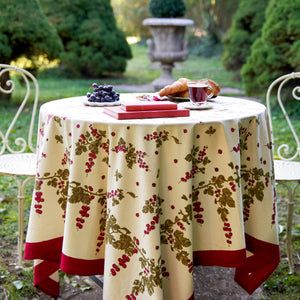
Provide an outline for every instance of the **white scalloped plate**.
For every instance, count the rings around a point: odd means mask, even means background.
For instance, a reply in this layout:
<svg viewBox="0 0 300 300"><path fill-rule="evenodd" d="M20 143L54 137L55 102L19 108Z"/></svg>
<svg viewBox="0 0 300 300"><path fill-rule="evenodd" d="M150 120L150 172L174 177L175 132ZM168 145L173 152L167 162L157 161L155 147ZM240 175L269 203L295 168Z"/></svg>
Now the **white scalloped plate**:
<svg viewBox="0 0 300 300"><path fill-rule="evenodd" d="M183 108L185 108L193 110L204 110L213 108L213 105L211 103L207 103L197 106L199 105L195 105L190 102L186 102L178 104Z"/></svg>
<svg viewBox="0 0 300 300"><path fill-rule="evenodd" d="M112 106L116 106L121 105L121 102L120 101L110 102L91 102L86 99L84 99L83 102L84 105L93 107L97 107Z"/></svg>

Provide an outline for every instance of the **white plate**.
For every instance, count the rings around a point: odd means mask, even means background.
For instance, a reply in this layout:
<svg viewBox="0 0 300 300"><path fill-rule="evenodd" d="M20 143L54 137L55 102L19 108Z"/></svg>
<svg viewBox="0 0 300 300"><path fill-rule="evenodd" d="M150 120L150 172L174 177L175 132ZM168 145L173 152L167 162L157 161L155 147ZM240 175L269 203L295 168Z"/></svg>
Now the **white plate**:
<svg viewBox="0 0 300 300"><path fill-rule="evenodd" d="M117 106L121 104L121 102L120 101L110 102L91 102L86 99L84 99L83 102L84 105L89 106L96 107L113 106Z"/></svg>
<svg viewBox="0 0 300 300"><path fill-rule="evenodd" d="M204 110L213 108L213 105L211 103L207 103L200 105L195 105L190 102L185 102L183 103L179 103L180 107L189 109L194 110Z"/></svg>

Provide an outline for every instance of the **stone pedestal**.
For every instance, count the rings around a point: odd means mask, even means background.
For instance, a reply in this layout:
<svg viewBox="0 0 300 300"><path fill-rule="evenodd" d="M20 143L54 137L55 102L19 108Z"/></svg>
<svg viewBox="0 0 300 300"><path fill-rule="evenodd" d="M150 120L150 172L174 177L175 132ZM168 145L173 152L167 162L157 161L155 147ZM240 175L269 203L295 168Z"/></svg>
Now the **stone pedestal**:
<svg viewBox="0 0 300 300"><path fill-rule="evenodd" d="M154 40L148 40L148 52L147 52L149 59L153 62L157 61L161 63L162 73L161 77L156 79L152 83L155 91L159 90L165 86L175 81L172 75L172 70L174 66L174 62L178 62L185 61L188 57L187 45L184 41L185 28L194 24L192 20L188 19L172 18L148 18L143 21L143 25L149 26Z"/></svg>

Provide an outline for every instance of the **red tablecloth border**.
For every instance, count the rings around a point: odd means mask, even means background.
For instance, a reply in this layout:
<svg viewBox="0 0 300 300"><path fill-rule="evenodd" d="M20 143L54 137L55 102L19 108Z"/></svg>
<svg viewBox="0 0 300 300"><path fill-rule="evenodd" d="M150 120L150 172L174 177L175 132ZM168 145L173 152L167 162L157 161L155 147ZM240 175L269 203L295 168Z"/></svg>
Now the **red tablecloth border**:
<svg viewBox="0 0 300 300"><path fill-rule="evenodd" d="M247 258L245 249L233 251L196 251L193 253L194 265L230 267L236 268L234 280L251 295L272 273L277 267L280 261L279 246L256 239L246 234L246 248L254 254ZM25 248L24 259L39 259L44 261L35 266L34 285L39 289L52 297L59 297L59 283L48 277L60 269L67 274L84 276L99 275L103 275L104 271L104 259L92 260L79 259L70 257L62 253L62 247L63 237L36 243L26 243ZM190 299L194 299L192 295Z"/></svg>

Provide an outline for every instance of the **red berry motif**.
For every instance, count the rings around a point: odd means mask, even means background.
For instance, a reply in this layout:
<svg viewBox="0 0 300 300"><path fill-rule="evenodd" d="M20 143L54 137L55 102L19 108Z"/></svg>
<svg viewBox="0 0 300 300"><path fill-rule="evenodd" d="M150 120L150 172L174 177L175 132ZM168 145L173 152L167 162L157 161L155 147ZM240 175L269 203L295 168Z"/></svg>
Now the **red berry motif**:
<svg viewBox="0 0 300 300"><path fill-rule="evenodd" d="M147 224L146 225L146 230L145 228L144 233L148 235L150 232L151 231L155 229L155 225L159 223L159 217L157 213L153 218L151 222Z"/></svg>
<svg viewBox="0 0 300 300"><path fill-rule="evenodd" d="M229 224L228 219L225 219L225 221L223 225L224 225L223 227L223 231L225 231L225 236L227 239L226 241L229 245L233 243L232 242L231 240L233 233L232 235L232 231L230 223Z"/></svg>
<svg viewBox="0 0 300 300"><path fill-rule="evenodd" d="M92 171L92 168L94 165L95 164L94 161L97 157L94 151L92 149L89 154L89 158L87 163L86 161L86 165L87 167L85 171L87 172L85 173L88 173Z"/></svg>
<svg viewBox="0 0 300 300"><path fill-rule="evenodd" d="M100 251L100 247L103 245L105 237L105 232L103 231L101 231L97 238L97 245L96 252L99 252Z"/></svg>
<svg viewBox="0 0 300 300"><path fill-rule="evenodd" d="M126 148L125 144L121 144L116 146L111 150L117 153L122 152L126 153L127 152L127 148Z"/></svg>
<svg viewBox="0 0 300 300"><path fill-rule="evenodd" d="M69 154L70 154L68 150L66 150L65 154L64 152L64 157L61 162L62 165L66 165L68 162L69 158Z"/></svg>
<svg viewBox="0 0 300 300"><path fill-rule="evenodd" d="M232 182L229 183L230 186L232 191L235 192L236 190L236 185Z"/></svg>
<svg viewBox="0 0 300 300"><path fill-rule="evenodd" d="M124 270L127 266L127 263L130 262L130 257L124 254L121 258L118 258L118 264L114 263L112 266L111 270L111 274L114 276L121 270L120 267L124 268Z"/></svg>
<svg viewBox="0 0 300 300"><path fill-rule="evenodd" d="M206 164L210 162L207 157L206 155L207 155L206 151L208 147L206 146L205 145L201 151L198 147L193 147L191 154L187 155L187 156L185 159L188 161L192 161L192 168L189 172L185 172L185 176L180 179L182 182L186 182L190 179L194 178L197 173L202 172L203 174L203 169L201 168L199 168L198 164Z"/></svg>
<svg viewBox="0 0 300 300"><path fill-rule="evenodd" d="M136 153L138 156L138 161L139 167L145 169L145 171L148 171L149 170L149 166L146 164L147 163L143 161L144 156L145 158L146 153L142 151L138 151L137 149Z"/></svg>
<svg viewBox="0 0 300 300"><path fill-rule="evenodd" d="M85 205L82 205L81 210L79 212L81 216L82 217L77 217L76 220L76 225L78 229L82 229L83 227L83 223L85 223L85 219L83 219L89 217L88 211L90 210L90 207Z"/></svg>
<svg viewBox="0 0 300 300"><path fill-rule="evenodd" d="M126 295L126 299L129 300L135 300L138 298L134 297L138 295L137 291L134 295L133 293L129 295Z"/></svg>
<svg viewBox="0 0 300 300"><path fill-rule="evenodd" d="M42 192L38 191L36 191L35 194L35 199L34 197L35 201L39 204L36 204L34 205L36 213L41 214L43 213L42 208L42 204L40 203L44 202L44 198L42 198L42 194L43 196Z"/></svg>
<svg viewBox="0 0 300 300"><path fill-rule="evenodd" d="M273 225L276 224L276 203L274 200L273 207L273 211L271 224Z"/></svg>
<svg viewBox="0 0 300 300"><path fill-rule="evenodd" d="M234 145L233 150L233 151L238 152L240 151L240 144L238 144L236 148Z"/></svg>
<svg viewBox="0 0 300 300"><path fill-rule="evenodd" d="M194 217L199 224L203 224L204 222L203 216L202 214L204 210L202 206L201 208L201 202L199 201L193 203L193 210L196 214L195 213Z"/></svg>
<svg viewBox="0 0 300 300"><path fill-rule="evenodd" d="M268 187L269 183L269 178L267 177L265 177L265 186Z"/></svg>
<svg viewBox="0 0 300 300"><path fill-rule="evenodd" d="M250 205L246 205L248 206L245 206L243 210L244 222L248 220L249 219L250 209Z"/></svg>

